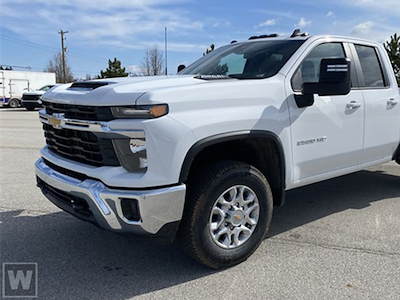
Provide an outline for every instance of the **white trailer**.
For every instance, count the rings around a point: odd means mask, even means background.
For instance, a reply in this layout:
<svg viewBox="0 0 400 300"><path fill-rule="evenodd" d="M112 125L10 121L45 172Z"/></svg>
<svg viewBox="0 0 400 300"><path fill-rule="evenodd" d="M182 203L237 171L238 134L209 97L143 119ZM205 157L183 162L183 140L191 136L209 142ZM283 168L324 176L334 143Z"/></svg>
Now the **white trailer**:
<svg viewBox="0 0 400 300"><path fill-rule="evenodd" d="M55 73L43 72L18 71L8 70L0 70L0 105L7 105L11 107L16 107L20 105L21 98L23 93L29 91L36 90L46 85L52 85L56 83L56 78Z"/></svg>

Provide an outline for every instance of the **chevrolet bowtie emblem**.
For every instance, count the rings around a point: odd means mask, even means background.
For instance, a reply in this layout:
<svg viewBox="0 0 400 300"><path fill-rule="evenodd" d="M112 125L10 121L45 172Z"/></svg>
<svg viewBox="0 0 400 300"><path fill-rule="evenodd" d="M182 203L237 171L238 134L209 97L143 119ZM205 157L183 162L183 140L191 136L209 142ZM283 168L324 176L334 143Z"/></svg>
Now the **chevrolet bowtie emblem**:
<svg viewBox="0 0 400 300"><path fill-rule="evenodd" d="M241 219L240 215L236 214L235 213L234 218L238 221L242 220Z"/></svg>
<svg viewBox="0 0 400 300"><path fill-rule="evenodd" d="M61 122L64 117L64 114L53 114L48 120L49 124L53 126L52 127L56 129L60 129L61 127Z"/></svg>

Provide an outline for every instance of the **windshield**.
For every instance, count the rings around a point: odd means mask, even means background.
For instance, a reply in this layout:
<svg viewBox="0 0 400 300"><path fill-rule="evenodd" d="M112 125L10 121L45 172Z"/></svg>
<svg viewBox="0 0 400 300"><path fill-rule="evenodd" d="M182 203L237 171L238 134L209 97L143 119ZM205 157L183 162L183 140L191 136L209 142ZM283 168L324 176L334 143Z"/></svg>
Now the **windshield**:
<svg viewBox="0 0 400 300"><path fill-rule="evenodd" d="M276 74L305 40L276 40L274 41L263 41L240 43L228 45L220 48L203 57L179 73L182 75L186 74L201 75L216 75L241 79L260 79L270 77Z"/></svg>
<svg viewBox="0 0 400 300"><path fill-rule="evenodd" d="M45 86L39 89L39 91L46 91L53 87L55 85L48 85L46 86Z"/></svg>

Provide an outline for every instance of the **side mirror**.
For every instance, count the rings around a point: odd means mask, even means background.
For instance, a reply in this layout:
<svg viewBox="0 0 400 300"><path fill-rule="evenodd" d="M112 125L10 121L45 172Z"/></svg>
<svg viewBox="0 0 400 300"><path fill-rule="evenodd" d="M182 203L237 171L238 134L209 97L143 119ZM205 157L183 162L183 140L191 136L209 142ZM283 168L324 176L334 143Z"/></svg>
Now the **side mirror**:
<svg viewBox="0 0 400 300"><path fill-rule="evenodd" d="M299 108L313 105L314 101L313 93L322 96L347 95L351 89L351 61L347 58L337 58L335 59L322 59L321 62L319 76L319 83L303 83L302 88L302 95L295 95L296 102Z"/></svg>
<svg viewBox="0 0 400 300"><path fill-rule="evenodd" d="M178 73L187 67L184 65L179 65L177 69L177 71Z"/></svg>
<svg viewBox="0 0 400 300"><path fill-rule="evenodd" d="M303 83L303 94L317 94L320 96L343 95L347 95L350 91L351 87L350 71L351 67L351 63L350 59L344 58L339 58L335 59L322 59L321 61L319 77L319 83Z"/></svg>

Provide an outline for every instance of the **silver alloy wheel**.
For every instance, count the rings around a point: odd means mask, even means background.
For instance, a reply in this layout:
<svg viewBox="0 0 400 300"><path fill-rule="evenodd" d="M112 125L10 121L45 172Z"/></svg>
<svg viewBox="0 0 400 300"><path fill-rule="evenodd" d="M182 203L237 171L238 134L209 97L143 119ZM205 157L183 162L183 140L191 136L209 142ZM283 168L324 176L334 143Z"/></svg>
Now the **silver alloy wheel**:
<svg viewBox="0 0 400 300"><path fill-rule="evenodd" d="M256 227L259 219L259 201L256 194L250 187L243 185L236 185L223 192L217 199L213 205L209 221L209 227L211 236L214 242L219 246L225 249L233 249L238 247L245 243L250 238Z"/></svg>

